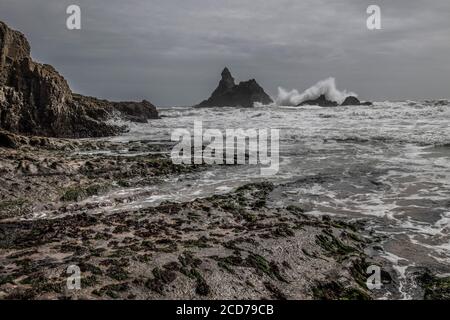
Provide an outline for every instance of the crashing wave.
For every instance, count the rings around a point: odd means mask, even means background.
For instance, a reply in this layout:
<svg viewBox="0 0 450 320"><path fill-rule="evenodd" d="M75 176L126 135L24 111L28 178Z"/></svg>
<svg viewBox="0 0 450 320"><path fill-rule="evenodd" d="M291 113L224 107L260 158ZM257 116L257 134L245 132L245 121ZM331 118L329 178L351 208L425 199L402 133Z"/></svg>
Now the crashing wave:
<svg viewBox="0 0 450 320"><path fill-rule="evenodd" d="M316 99L323 95L324 95L327 100L335 102L339 104L343 103L346 98L350 96L358 97L354 92L341 91L336 88L335 78L331 77L324 80L320 81L313 86L301 93L295 89L288 91L281 87L278 88L278 95L275 100L275 104L279 106L296 106L300 104L305 101L312 100Z"/></svg>

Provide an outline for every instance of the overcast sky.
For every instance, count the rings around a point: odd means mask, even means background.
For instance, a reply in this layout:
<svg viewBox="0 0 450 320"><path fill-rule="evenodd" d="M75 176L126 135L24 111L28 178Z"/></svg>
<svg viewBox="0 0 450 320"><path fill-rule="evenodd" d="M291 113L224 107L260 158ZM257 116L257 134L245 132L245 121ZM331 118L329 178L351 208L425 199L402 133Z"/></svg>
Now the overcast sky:
<svg viewBox="0 0 450 320"><path fill-rule="evenodd" d="M255 78L270 95L276 95L278 86L301 91L330 75L336 78L338 88L357 92L361 98L369 100L450 98L450 0L233 0L29 0L0 0L0 20L25 33L31 43L33 59L54 65L68 80L74 91L84 94L117 100L145 98L158 105L193 105L208 97L217 84L223 67L228 66L237 80ZM66 29L66 7L71 4L78 4L82 11L82 31L70 31ZM382 30L369 31L366 27L366 10L369 4L378 4L382 11Z"/></svg>

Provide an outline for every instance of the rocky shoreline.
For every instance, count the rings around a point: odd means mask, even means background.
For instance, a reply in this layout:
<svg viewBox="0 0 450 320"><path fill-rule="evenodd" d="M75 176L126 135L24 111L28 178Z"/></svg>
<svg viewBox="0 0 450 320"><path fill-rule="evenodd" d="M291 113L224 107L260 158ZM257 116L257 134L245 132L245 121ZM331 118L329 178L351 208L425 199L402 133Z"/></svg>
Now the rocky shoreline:
<svg viewBox="0 0 450 320"><path fill-rule="evenodd" d="M82 200L114 189L149 184L160 177L201 169L173 165L163 156L109 157L95 156L84 157L72 152L79 148L86 149L100 147L95 143L50 139L44 147L35 148L27 145L15 150L3 149L1 154L0 247L0 298L7 299L89 298L98 299L122 298L127 299L236 299L371 299L372 295L365 286L365 269L368 262L363 250L369 241L360 233L358 224L346 223L326 217L316 218L306 215L300 206L275 209L266 207L266 198L275 186L268 183L246 185L229 194L181 203L164 203L156 207L136 211L100 212L94 214L91 206L83 204ZM79 265L82 272L81 291L66 290L67 269L68 265ZM40 217L32 213L44 210L54 213L50 216ZM140 145L140 151L149 150L148 146ZM115 145L107 145L113 151Z"/></svg>
<svg viewBox="0 0 450 320"><path fill-rule="evenodd" d="M16 148L0 148L0 299L358 299L399 298L397 275L388 262L372 254L381 238L365 230L364 221L347 222L326 216L318 217L308 215L307 208L292 206L274 208L268 205L268 198L279 186L264 182L245 185L229 193L180 203L164 202L154 207L121 210L119 205L136 199L119 196L105 208L100 197L113 192L157 184L167 177L185 175L206 167L174 165L168 156L171 146L143 141L123 143L100 140L79 140L15 136ZM449 299L449 278L437 278L428 273L417 274L424 299ZM366 268L373 264L382 266L383 290L368 290ZM71 265L79 266L82 272L80 290L67 290L67 268ZM109 150L104 154L98 150Z"/></svg>

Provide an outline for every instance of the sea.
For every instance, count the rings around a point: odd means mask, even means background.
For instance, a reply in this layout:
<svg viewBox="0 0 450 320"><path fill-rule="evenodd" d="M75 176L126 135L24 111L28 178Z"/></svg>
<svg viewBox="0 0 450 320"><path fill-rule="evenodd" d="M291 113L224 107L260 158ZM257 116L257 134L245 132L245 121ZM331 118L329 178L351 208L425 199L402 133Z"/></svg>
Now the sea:
<svg viewBox="0 0 450 320"><path fill-rule="evenodd" d="M268 177L261 177L259 165L213 165L201 170L164 179L155 185L139 188L124 188L90 201L106 201L110 198L133 194L132 201L102 208L109 211L134 210L149 206L156 206L164 201L182 202L230 192L241 185L262 181L271 181L276 187L269 197L268 206L277 207L297 205L307 210L307 214L317 216L327 215L350 221L363 221L368 234L377 236L380 243L380 249L373 253L391 262L399 279L398 289L401 298L408 299L415 298L416 290L413 276L420 268L426 268L441 276L450 276L450 102L446 100L430 100L426 101L392 101L376 102L371 106L344 106L329 108L314 106L259 106L252 108L219 107L215 108L167 107L159 109L162 119L152 120L144 124L126 123L130 130L125 135L106 139L117 142L123 142L125 147L119 152L132 156L134 152L126 149L127 142L138 141L154 144L170 144L173 131L179 128L193 130L195 121L202 121L204 129L279 129L280 134L279 145L280 161L278 174Z"/></svg>

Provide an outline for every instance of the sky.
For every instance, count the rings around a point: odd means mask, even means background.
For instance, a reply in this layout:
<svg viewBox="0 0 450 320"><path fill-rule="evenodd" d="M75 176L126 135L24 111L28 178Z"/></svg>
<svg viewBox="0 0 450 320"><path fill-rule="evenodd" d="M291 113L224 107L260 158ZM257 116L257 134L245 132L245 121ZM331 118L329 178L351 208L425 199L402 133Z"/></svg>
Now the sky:
<svg viewBox="0 0 450 320"><path fill-rule="evenodd" d="M302 91L321 80L334 76L338 88L355 92L365 100L383 101L388 100L450 98L450 1L444 0L177 0L0 0L0 20L25 34L31 43L33 58L39 62L52 64L68 81L75 92L113 100L139 100L146 99L159 106L194 105L208 97L217 85L223 68L228 66L236 80L243 81L254 77L269 95L276 96L278 87ZM71 3L81 7L81 30L67 30L66 25L66 9ZM381 8L381 30L368 30L366 8L374 3Z"/></svg>

